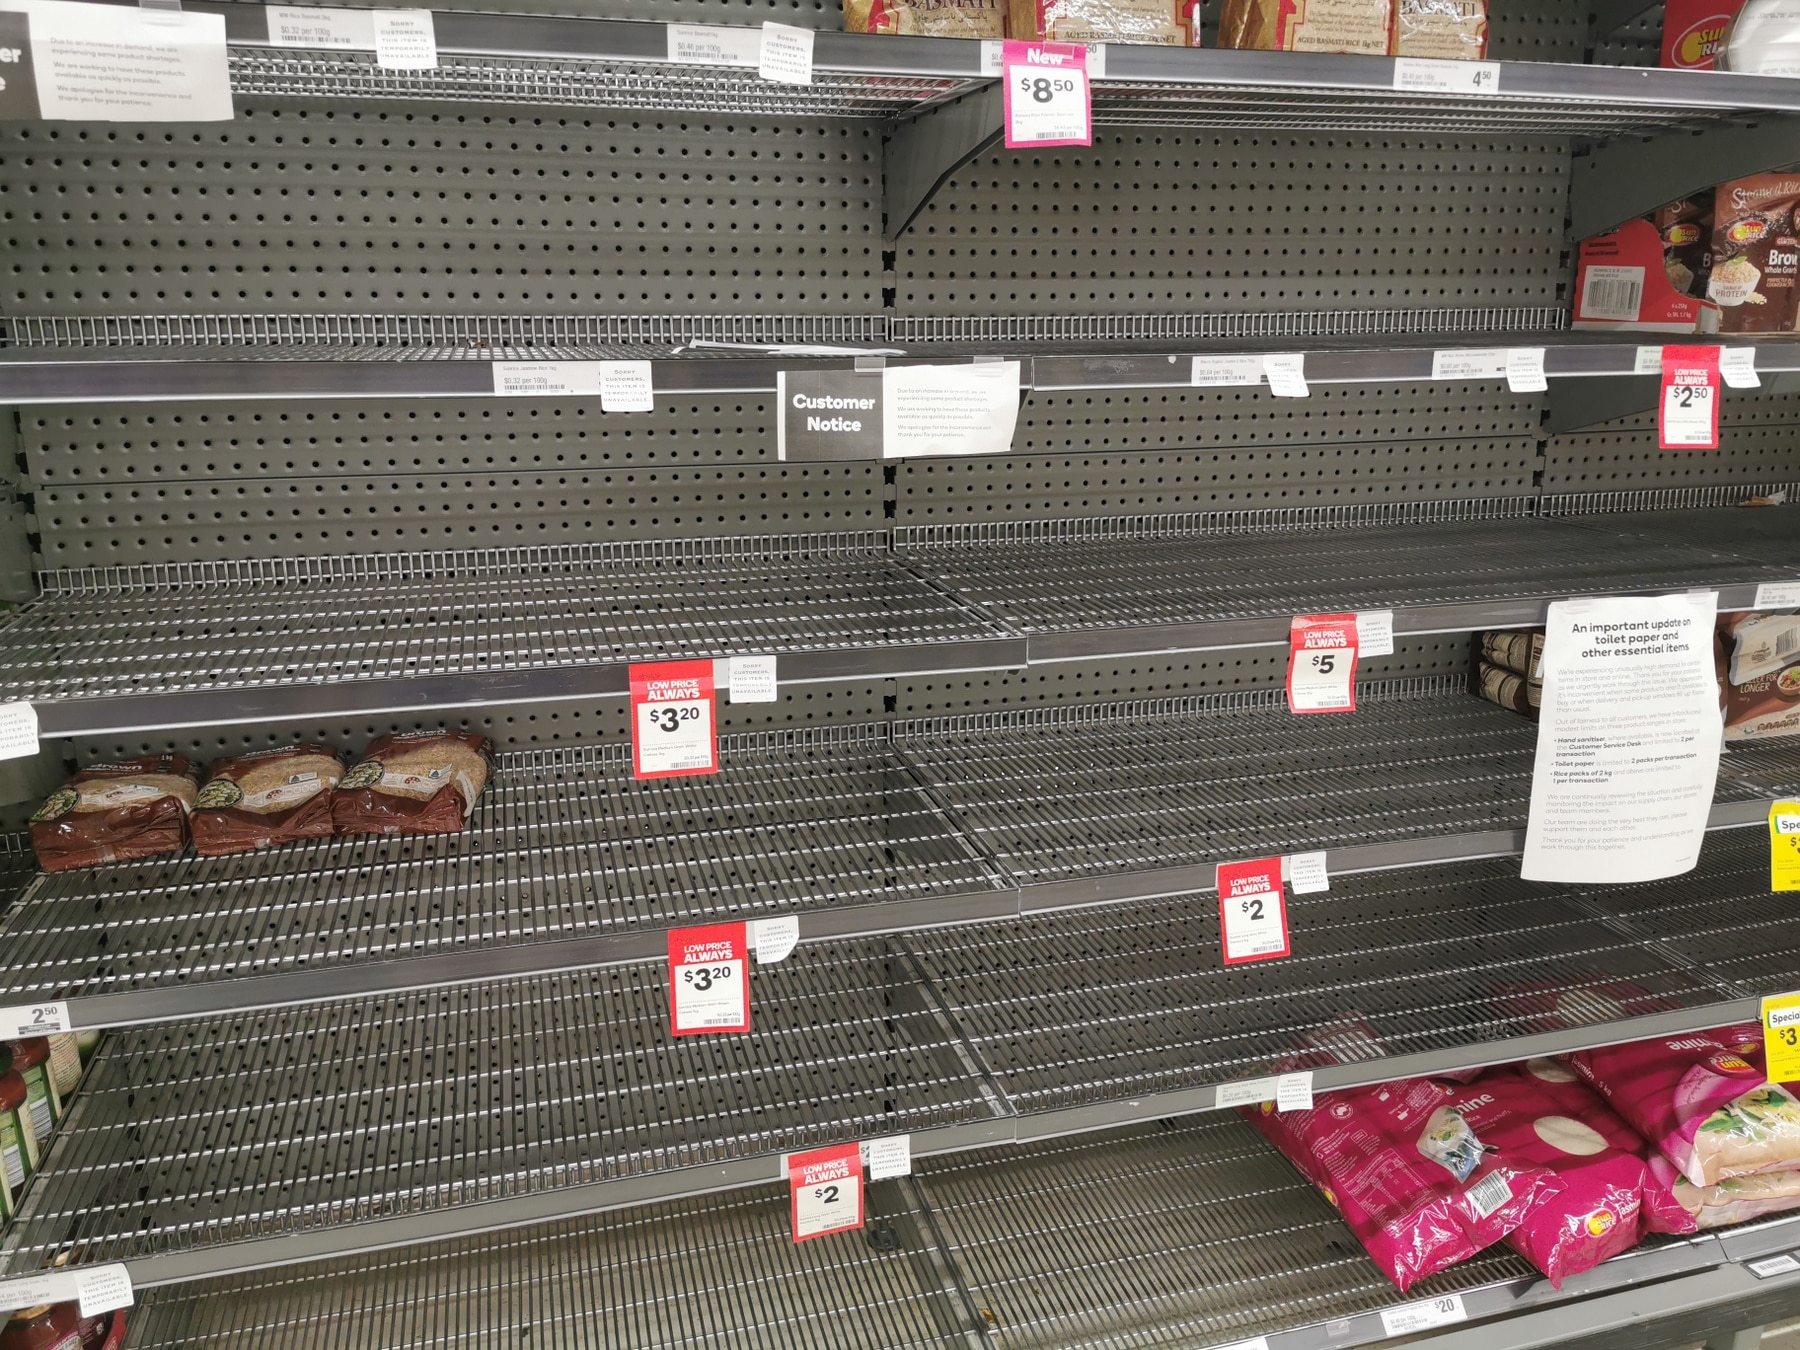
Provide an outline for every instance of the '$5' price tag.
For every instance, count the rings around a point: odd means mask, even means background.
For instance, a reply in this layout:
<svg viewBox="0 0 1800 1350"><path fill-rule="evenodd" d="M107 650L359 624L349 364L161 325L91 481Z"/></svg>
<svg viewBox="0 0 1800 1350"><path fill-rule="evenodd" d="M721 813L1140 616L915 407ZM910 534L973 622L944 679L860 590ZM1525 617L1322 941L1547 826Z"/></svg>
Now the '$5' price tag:
<svg viewBox="0 0 1800 1350"><path fill-rule="evenodd" d="M1290 711L1297 714L1355 711L1354 684L1359 643L1356 614L1298 615L1291 622L1287 694Z"/></svg>
<svg viewBox="0 0 1800 1350"><path fill-rule="evenodd" d="M673 1033L678 1036L699 1033L748 1032L750 1019L746 924L737 923L671 930L668 935L670 998Z"/></svg>
<svg viewBox="0 0 1800 1350"><path fill-rule="evenodd" d="M1005 126L1005 144L1009 148L1092 144L1090 87L1088 81L1086 47L1078 45L1007 40L1002 48Z"/></svg>

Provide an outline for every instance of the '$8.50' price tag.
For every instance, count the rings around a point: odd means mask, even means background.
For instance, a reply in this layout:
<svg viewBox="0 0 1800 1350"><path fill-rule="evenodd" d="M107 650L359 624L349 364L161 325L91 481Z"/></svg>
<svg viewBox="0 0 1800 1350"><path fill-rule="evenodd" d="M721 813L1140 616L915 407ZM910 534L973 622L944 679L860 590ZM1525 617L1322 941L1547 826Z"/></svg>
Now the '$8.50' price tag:
<svg viewBox="0 0 1800 1350"><path fill-rule="evenodd" d="M717 773L718 769L716 730L716 693L711 660L634 664L630 669L634 777L642 779Z"/></svg>
<svg viewBox="0 0 1800 1350"><path fill-rule="evenodd" d="M669 972L672 1030L675 1035L748 1031L750 1019L747 928L744 922L673 930L668 933Z"/></svg>
<svg viewBox="0 0 1800 1350"><path fill-rule="evenodd" d="M1092 144L1091 92L1088 80L1086 47L1078 45L1007 40L1002 47L1005 141L1007 148Z"/></svg>
<svg viewBox="0 0 1800 1350"><path fill-rule="evenodd" d="M1354 684L1359 643L1356 614L1298 615L1291 622L1287 694L1290 711L1297 714L1355 711Z"/></svg>

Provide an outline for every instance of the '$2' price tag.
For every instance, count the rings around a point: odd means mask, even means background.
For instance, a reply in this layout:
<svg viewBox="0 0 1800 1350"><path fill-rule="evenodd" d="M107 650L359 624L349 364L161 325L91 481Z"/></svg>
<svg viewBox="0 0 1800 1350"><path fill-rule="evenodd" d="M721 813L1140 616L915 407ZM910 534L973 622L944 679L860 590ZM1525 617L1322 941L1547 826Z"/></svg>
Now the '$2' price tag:
<svg viewBox="0 0 1800 1350"><path fill-rule="evenodd" d="M749 1031L750 1017L746 924L739 923L670 930L668 934L670 997L673 1035Z"/></svg>
<svg viewBox="0 0 1800 1350"><path fill-rule="evenodd" d="M787 1162L789 1171L793 1241L797 1243L834 1232L861 1228L864 1224L862 1160L859 1143L850 1143L788 1156Z"/></svg>
<svg viewBox="0 0 1800 1350"><path fill-rule="evenodd" d="M1288 956L1290 947L1280 857L1219 865L1216 874L1221 917L1223 960L1227 965Z"/></svg>
<svg viewBox="0 0 1800 1350"><path fill-rule="evenodd" d="M1087 49L1082 45L1007 40L1002 46L1002 61L1005 143L1010 148L1092 144L1091 95L1087 72Z"/></svg>
<svg viewBox="0 0 1800 1350"><path fill-rule="evenodd" d="M1356 614L1295 615L1290 626L1290 658L1287 677L1287 697L1291 713L1302 714L1355 711L1354 684L1359 643Z"/></svg>
<svg viewBox="0 0 1800 1350"><path fill-rule="evenodd" d="M716 697L711 660L635 664L630 667L634 777L644 779L717 773Z"/></svg>

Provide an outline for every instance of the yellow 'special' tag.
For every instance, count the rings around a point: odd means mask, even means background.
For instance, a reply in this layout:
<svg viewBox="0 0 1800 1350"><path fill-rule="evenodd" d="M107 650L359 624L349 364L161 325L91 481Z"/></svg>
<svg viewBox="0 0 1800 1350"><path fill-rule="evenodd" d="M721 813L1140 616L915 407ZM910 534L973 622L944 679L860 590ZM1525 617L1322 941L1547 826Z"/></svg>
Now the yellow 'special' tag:
<svg viewBox="0 0 1800 1350"><path fill-rule="evenodd" d="M1800 992L1763 998L1761 1005L1761 1020L1763 1028L1768 1079L1773 1082L1800 1082Z"/></svg>
<svg viewBox="0 0 1800 1350"><path fill-rule="evenodd" d="M1771 853L1771 891L1800 891L1800 800L1779 800L1772 804L1769 817Z"/></svg>

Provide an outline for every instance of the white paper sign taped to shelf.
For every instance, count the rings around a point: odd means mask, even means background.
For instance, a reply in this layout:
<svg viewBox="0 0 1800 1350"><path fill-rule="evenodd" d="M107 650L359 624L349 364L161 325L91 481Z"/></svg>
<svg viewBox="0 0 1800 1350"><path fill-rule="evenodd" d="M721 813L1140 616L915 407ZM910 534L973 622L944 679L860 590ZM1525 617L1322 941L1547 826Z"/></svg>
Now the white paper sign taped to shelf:
<svg viewBox="0 0 1800 1350"><path fill-rule="evenodd" d="M1635 351L1633 373L1637 375L1660 375L1662 370L1662 347L1658 345L1638 345Z"/></svg>
<svg viewBox="0 0 1800 1350"><path fill-rule="evenodd" d="M777 656L772 655L744 655L730 657L728 664L728 692L730 703L772 703L778 701Z"/></svg>
<svg viewBox="0 0 1800 1350"><path fill-rule="evenodd" d="M1754 596L1753 610L1766 610L1800 608L1800 580L1776 583L1763 583L1758 585ZM1 712L8 705L0 705Z"/></svg>
<svg viewBox="0 0 1800 1350"><path fill-rule="evenodd" d="M1394 630L1393 610L1363 611L1357 613L1358 656L1383 656L1393 654Z"/></svg>
<svg viewBox="0 0 1800 1350"><path fill-rule="evenodd" d="M1507 354L1506 349L1449 349L1433 351L1432 379L1440 380L1498 379L1506 374Z"/></svg>
<svg viewBox="0 0 1800 1350"><path fill-rule="evenodd" d="M52 120L147 121L219 121L233 118L223 16L51 0L24 0L4 7L26 13L38 116Z"/></svg>
<svg viewBox="0 0 1800 1350"><path fill-rule="evenodd" d="M749 921L747 925L747 939L759 965L778 963L791 954L797 944L800 928L797 914Z"/></svg>
<svg viewBox="0 0 1800 1350"><path fill-rule="evenodd" d="M762 38L759 29L683 24L668 24L667 29L667 61L672 64L746 68L756 68L760 66Z"/></svg>
<svg viewBox="0 0 1800 1350"><path fill-rule="evenodd" d="M1231 1343L1218 1348L1218 1350L1269 1350L1269 1344L1266 1336L1257 1336L1252 1338Z"/></svg>
<svg viewBox="0 0 1800 1350"><path fill-rule="evenodd" d="M1327 855L1324 850L1290 855L1285 859L1285 868L1288 884L1296 895L1329 892L1329 879L1327 867Z"/></svg>
<svg viewBox="0 0 1800 1350"><path fill-rule="evenodd" d="M652 362L645 360L617 361L611 360L592 363L598 367L598 388L602 410L606 412L649 412L654 410Z"/></svg>
<svg viewBox="0 0 1800 1350"><path fill-rule="evenodd" d="M385 69L406 70L436 69L438 62L434 21L430 9L373 10L375 46L378 67Z"/></svg>
<svg viewBox="0 0 1800 1350"><path fill-rule="evenodd" d="M0 702L0 761L36 755L39 750L39 721L33 705L25 701Z"/></svg>
<svg viewBox="0 0 1800 1350"><path fill-rule="evenodd" d="M68 1003L47 1001L43 1003L0 1007L0 1040L13 1040L35 1038L72 1031Z"/></svg>
<svg viewBox="0 0 1800 1350"><path fill-rule="evenodd" d="M1543 392L1547 390L1544 348L1512 348L1507 351L1505 372L1509 388L1513 393Z"/></svg>
<svg viewBox="0 0 1800 1350"><path fill-rule="evenodd" d="M1276 397L1303 398L1309 397L1310 391L1305 378L1304 363L1304 354L1269 354L1262 358L1263 369L1271 391Z"/></svg>
<svg viewBox="0 0 1800 1350"><path fill-rule="evenodd" d="M1264 378L1262 357L1257 355L1211 355L1191 357L1190 384L1196 387L1255 386L1262 384Z"/></svg>
<svg viewBox="0 0 1800 1350"><path fill-rule="evenodd" d="M768 81L792 85L811 85L813 81L814 30L770 22L764 22L761 27L758 69L761 78Z"/></svg>
<svg viewBox="0 0 1800 1350"><path fill-rule="evenodd" d="M276 47L321 50L373 50L376 46L373 11L362 9L295 7L269 5L264 7L270 45Z"/></svg>
<svg viewBox="0 0 1800 1350"><path fill-rule="evenodd" d="M1382 1310L1381 1318L1385 1334L1389 1337L1405 1335L1466 1321L1468 1316L1460 1294L1450 1294Z"/></svg>
<svg viewBox="0 0 1800 1350"><path fill-rule="evenodd" d="M1281 1075L1277 1078L1275 1099L1277 1112L1283 1112L1313 1109L1313 1072L1308 1070Z"/></svg>
<svg viewBox="0 0 1800 1350"><path fill-rule="evenodd" d="M1528 826L1521 875L1526 880L1574 883L1624 883L1657 880L1691 871L1698 859L1716 783L1723 730L1712 653L1717 592L1703 591L1657 597L1590 598L1550 604L1542 655L1543 687Z"/></svg>
<svg viewBox="0 0 1800 1350"><path fill-rule="evenodd" d="M881 378L881 454L887 458L1010 453L1019 409L1021 362L1014 360L957 365L931 365L885 368Z"/></svg>
<svg viewBox="0 0 1800 1350"><path fill-rule="evenodd" d="M1800 1271L1800 1261L1790 1254L1784 1253L1772 1257L1746 1262L1746 1266L1757 1279L1764 1279Z"/></svg>
<svg viewBox="0 0 1800 1350"><path fill-rule="evenodd" d="M1275 1100L1277 1079L1271 1077L1221 1084L1216 1089L1215 1101L1217 1108L1222 1109L1257 1105Z"/></svg>
<svg viewBox="0 0 1800 1350"><path fill-rule="evenodd" d="M1474 94L1493 94L1499 89L1502 66L1496 62L1472 61L1419 58L1396 58L1395 63L1393 86L1396 91Z"/></svg>
<svg viewBox="0 0 1800 1350"><path fill-rule="evenodd" d="M78 1303L81 1317L94 1317L133 1305L134 1293L127 1268L122 1262L60 1269L0 1281L0 1308L17 1309L72 1301Z"/></svg>
<svg viewBox="0 0 1800 1350"><path fill-rule="evenodd" d="M1720 352L1719 365L1720 373L1726 385L1733 388L1756 388L1762 385L1755 364L1756 349L1751 346L1723 347Z"/></svg>
<svg viewBox="0 0 1800 1350"><path fill-rule="evenodd" d="M862 1157L870 1182L912 1174L912 1165L910 1146L910 1135L898 1135L864 1142L861 1146Z"/></svg>
<svg viewBox="0 0 1800 1350"><path fill-rule="evenodd" d="M571 396L592 395L600 393L600 363L591 361L497 362L492 362L494 391L497 396Z"/></svg>

